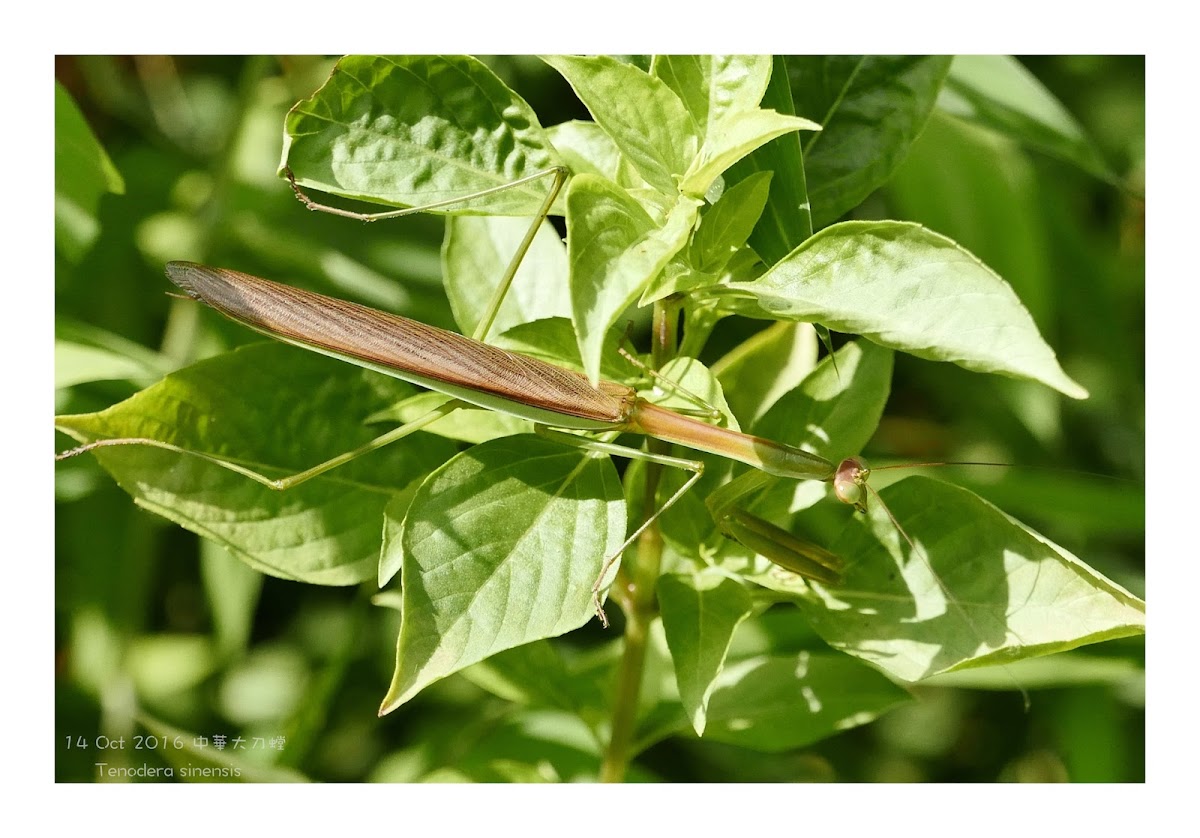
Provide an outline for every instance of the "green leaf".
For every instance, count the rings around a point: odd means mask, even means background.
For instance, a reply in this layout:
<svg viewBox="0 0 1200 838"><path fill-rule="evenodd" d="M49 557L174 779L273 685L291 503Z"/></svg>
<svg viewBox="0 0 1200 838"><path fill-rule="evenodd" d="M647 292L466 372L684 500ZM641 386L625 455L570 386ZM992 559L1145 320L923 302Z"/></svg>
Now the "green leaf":
<svg viewBox="0 0 1200 838"><path fill-rule="evenodd" d="M735 250L745 243L761 216L769 195L773 172L761 172L752 174L725 191L722 196L702 217L691 247L694 265L702 271L717 272L722 271Z"/></svg>
<svg viewBox="0 0 1200 838"><path fill-rule="evenodd" d="M88 125L83 115L64 87L56 80L55 87L55 240L57 249L72 262L78 262L89 249L101 232L98 217L100 200L105 193L124 194L124 183L119 173Z"/></svg>
<svg viewBox="0 0 1200 838"><path fill-rule="evenodd" d="M141 445L107 447L93 451L98 461L141 506L217 542L247 564L269 575L326 585L350 585L374 577L378 565L384 507L408 483L445 461L453 449L437 437L414 435L285 491L275 491L201 458ZM294 474L369 441L377 435L361 419L414 391L405 383L288 346L272 343L253 345L209 359L176 372L121 403L97 413L56 417L56 427L81 442L115 438L152 438L195 452L234 461L273 478Z"/></svg>
<svg viewBox="0 0 1200 838"><path fill-rule="evenodd" d="M873 56L788 56L785 61L797 112L820 122L824 128L804 145L804 162L815 230L832 223L882 185L907 154L908 148L920 133L934 105L951 62L950 57Z"/></svg>
<svg viewBox="0 0 1200 838"><path fill-rule="evenodd" d="M579 175L572 179L567 196L568 247L574 324L581 358L586 369L598 369L600 348L607 331L641 291L641 283L634 277L618 273L620 255L630 251L653 227L653 221L637 202L609 181L591 175Z"/></svg>
<svg viewBox="0 0 1200 838"><path fill-rule="evenodd" d="M954 58L943 90L937 102L939 110L1005 135L1017 141L1078 166L1082 169L1111 183L1116 182L1116 178L1098 150L1075 119L1049 90L1014 57L1000 55L961 55Z"/></svg>
<svg viewBox="0 0 1200 838"><path fill-rule="evenodd" d="M347 56L339 61L327 82L311 97L296 104L286 118L282 168L289 165L301 185L350 198L401 207L446 201L497 188L561 164L531 108L478 60L464 56ZM549 190L549 176L442 210L458 214L536 215Z"/></svg>
<svg viewBox="0 0 1200 838"><path fill-rule="evenodd" d="M404 528L404 520L421 484L410 484L405 490L393 496L384 511L384 526L376 581L381 593L372 598L376 605L393 609L402 614L404 607L403 592L384 590L402 569L405 554L402 543Z"/></svg>
<svg viewBox="0 0 1200 838"><path fill-rule="evenodd" d="M1025 689L1052 689L1093 685L1110 685L1126 689L1144 683L1146 675L1144 668L1134 660L1095 655L1075 651L1037 658L1028 658L1003 667L964 669L932 677L924 682L928 685L962 689L1012 691L1015 682Z"/></svg>
<svg viewBox="0 0 1200 838"><path fill-rule="evenodd" d="M404 519L400 545L403 552L403 621L398 641L395 676L380 711L386 714L410 699L426 685L506 649L573 630L593 617L592 589L606 556L613 554L624 538L625 508L619 479L611 461L567 448L558 443L531 435L492 440L460 454L430 475L419 489Z"/></svg>
<svg viewBox="0 0 1200 838"><path fill-rule="evenodd" d="M463 335L473 336L505 271L530 227L531 218L477 217L453 217L447 220L442 253L443 280L454 316ZM489 333L489 338L520 324L555 316L570 317L567 250L551 224L544 220L521 263Z"/></svg>
<svg viewBox="0 0 1200 838"><path fill-rule="evenodd" d="M568 249L570 265L573 316L585 371L593 381L598 380L603 344L607 332L625 310L661 271L669 259L686 245L697 216L699 202L681 195L663 225L657 228L645 210L624 191L607 180L591 175L579 175L572 179L567 198Z"/></svg>
<svg viewBox="0 0 1200 838"><path fill-rule="evenodd" d="M950 361L977 372L989 372L1041 382L1074 398L1086 398L1087 392L1063 372L1051 348L1043 341L1030 316L1008 284L957 243L913 223L884 221L880 222L846 222L821 231L753 283L734 283L729 287L750 293L771 317L821 323L837 331L859 334L879 344L932 360Z"/></svg>
<svg viewBox="0 0 1200 838"><path fill-rule="evenodd" d="M811 744L842 730L868 723L892 708L912 700L908 693L877 672L839 655L802 652L794 656L758 656L727 665L718 680L718 686L709 703L706 738L770 753L777 753Z"/></svg>
<svg viewBox="0 0 1200 838"><path fill-rule="evenodd" d="M733 349L714 364L712 370L719 380L732 411L744 426L751 427L782 395L798 385L816 366L817 348L812 325L782 320L759 332Z"/></svg>
<svg viewBox="0 0 1200 838"><path fill-rule="evenodd" d="M670 210L662 226L652 231L619 258L618 275L630 277L631 285L634 278L639 278L642 289L639 305L645 306L665 296L669 285L661 281L666 278L665 268L669 262L687 246L697 222L701 200L680 195Z"/></svg>
<svg viewBox="0 0 1200 838"><path fill-rule="evenodd" d="M856 341L845 344L834 356L827 356L804 380L800 386L783 395L754 426L755 434L809 450L835 462L860 453L875 432L889 396L894 354L889 350L867 341Z"/></svg>
<svg viewBox="0 0 1200 838"><path fill-rule="evenodd" d="M549 139L573 174L594 174L618 183L621 158L621 154L614 142L596 122L573 120L546 128Z"/></svg>
<svg viewBox="0 0 1200 838"><path fill-rule="evenodd" d="M735 114L713 127L680 184L680 191L690 195L704 195L716 179L738 160L773 139L796 130L820 131L822 126L803 118L757 109Z"/></svg>
<svg viewBox="0 0 1200 838"><path fill-rule="evenodd" d="M722 670L734 630L751 612L752 599L745 586L734 579L719 573L709 571L692 574L670 574L659 577L657 588L664 630L674 663L681 701L698 736L703 736L709 700L715 687L715 680Z"/></svg>
<svg viewBox="0 0 1200 838"><path fill-rule="evenodd" d="M650 72L665 82L683 103L692 120L693 132L702 139L708 136L716 125L736 113L753 109L760 103L771 74L771 57L766 55L655 55Z"/></svg>
<svg viewBox="0 0 1200 838"><path fill-rule="evenodd" d="M927 478L911 477L881 491L884 502L916 546L915 551L899 533L888 514L876 502L868 522L847 528L832 550L846 559L843 584L835 588L816 587L820 602L800 602L815 629L834 647L873 663L895 677L909 682L958 668L1030 658L1104 640L1144 633L1144 602L967 490Z"/></svg>
<svg viewBox="0 0 1200 838"><path fill-rule="evenodd" d="M750 245L767 265L775 264L812 234L812 223L800 134L790 132L770 141L733 164L724 175L727 184L736 183L757 172L773 172L768 202L762 217L749 238ZM761 104L782 114L796 114L784 57L774 55L772 75Z"/></svg>
<svg viewBox="0 0 1200 838"><path fill-rule="evenodd" d="M680 98L662 81L634 67L606 56L581 57L552 56L542 59L565 77L599 125L649 184L661 192L674 195L678 188L677 178L687 170L700 144L689 114Z"/></svg>
<svg viewBox="0 0 1200 838"><path fill-rule="evenodd" d="M1027 153L1010 139L935 111L924 132L887 186L888 201L897 215L952 238L1008 280L1038 323L1050 323L1055 291L1043 199L1037 173ZM996 230L1004 230L1004 236L995 235Z"/></svg>
<svg viewBox="0 0 1200 838"><path fill-rule="evenodd" d="M720 285L721 278L719 275L698 270L691 266L683 250L670 259L659 275L638 301L640 306L645 306L674 294L683 294ZM703 346L702 342L697 342L692 346Z"/></svg>

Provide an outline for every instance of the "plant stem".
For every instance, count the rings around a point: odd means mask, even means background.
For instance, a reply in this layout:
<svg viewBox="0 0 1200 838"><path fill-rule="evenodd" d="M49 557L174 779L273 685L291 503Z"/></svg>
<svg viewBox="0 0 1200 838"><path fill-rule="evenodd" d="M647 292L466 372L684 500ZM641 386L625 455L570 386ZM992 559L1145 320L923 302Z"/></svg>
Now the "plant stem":
<svg viewBox="0 0 1200 838"><path fill-rule="evenodd" d="M625 647L618 673L611 736L602 761L600 772L600 781L608 783L622 782L630 760L645 653L648 623L631 615L627 620L625 635Z"/></svg>
<svg viewBox="0 0 1200 838"><path fill-rule="evenodd" d="M644 664L650 626L656 614L655 584L660 570L663 542L657 525L646 529L638 539L633 572L627 585L614 588L614 596L618 601L626 618L623 655L618 670L610 739L602 761L600 776L602 782L622 782L631 758L637 718L638 700L644 672ZM661 466L651 463L646 468L646 514L652 514ZM663 454L670 446L653 439L649 448Z"/></svg>
<svg viewBox="0 0 1200 838"><path fill-rule="evenodd" d="M638 539L632 571L627 584L614 586L613 593L626 617L624 650L618 671L610 740L602 761L600 776L602 782L622 782L631 759L636 728L638 701L644 673L644 665L650 626L657 613L656 584L661 567L663 543L658 526L648 527ZM651 364L657 369L673 354L675 347L674 309L655 303ZM646 467L642 519L646 520L655 514L657 491L662 472L662 465L651 463ZM648 442L648 451L664 455L670 451L670 443L651 438Z"/></svg>

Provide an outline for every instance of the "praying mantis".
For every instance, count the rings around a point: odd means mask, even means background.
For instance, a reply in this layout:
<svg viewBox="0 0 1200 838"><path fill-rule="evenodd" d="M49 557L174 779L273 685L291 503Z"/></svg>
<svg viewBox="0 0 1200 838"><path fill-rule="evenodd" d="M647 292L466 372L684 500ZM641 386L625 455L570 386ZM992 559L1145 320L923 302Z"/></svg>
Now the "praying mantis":
<svg viewBox="0 0 1200 838"><path fill-rule="evenodd" d="M868 468L855 456L828 458L811 450L810 427L829 436L832 425L803 412L802 444L743 432L658 406L630 386L600 377L606 328L580 318L580 373L485 343L524 258L566 183L567 169L553 165L486 189L424 204L420 210L488 199L548 181L525 234L469 338L386 313L221 268L172 261L166 274L185 294L272 338L438 391L442 402L413 401L423 412L386 433L294 473L272 476L250 458L143 434L107 436L103 421L58 421L83 444L69 455L89 451L115 462L136 447L157 450L123 478L149 507L167 510L170 500L148 473L215 479L210 471L190 473L194 459L287 497L294 491L329 491L358 482L358 473L339 484L338 472L440 423L465 404L535 423L538 435L519 448L500 435L480 443L488 452L432 468L386 498L385 549L378 576L385 580L402 568L405 603L397 676L383 710L397 707L433 680L503 649L575 628L598 609L619 561L709 479L719 482L705 500L717 530L745 548L734 559L748 564L748 577L772 596L801 605L830 642L910 680L973 662L1074 645L1100 635L1137 631L1136 603L1114 585L1014 526L1006 530L1002 514L938 484L884 504L869 502ZM717 165L702 162L677 174L688 187L674 203L655 197L612 266L591 273L622 283L640 268L648 279L620 300L642 297L657 306L651 368L665 370L673 353L693 354L716 320L713 311L816 319L796 311L787 266L750 279L727 251L743 252L742 245L699 238L722 199L704 182ZM1101 590L1121 613L1082 630L1036 632L1009 619L1008 603L1031 590L1010 582L1009 569L982 571L973 562L984 554L1049 567L1081 591ZM790 519L800 505L786 481L832 486L837 500L859 512L846 546L818 547L739 503L760 493L769 497L762 505ZM577 171L567 192L568 234L601 241L635 212L626 191ZM550 522L543 530L530 524L512 539L517 545L485 572L469 526L484 514L478 500L447 497L460 485L495 508L487 520L504 523L504 493L549 497L532 517ZM907 227L884 230L851 224L815 237L822 265L856 235L877 251L900 238L920 239L942 258L962 255L943 241ZM608 453L631 457L646 468L643 504L653 510L627 529L616 472L598 472ZM519 492L502 481L468 483L477 473L511 474L513 458L551 459L550 444L578 451L548 488L521 474ZM867 359L890 372L886 350L861 347L821 370L822 387L853 386ZM942 553L936 548L957 537L930 528L929 509L953 523L978 515L979 542L971 550ZM522 538L547 543L556 527L570 544L588 527L603 529L568 566L551 555L561 545L520 547ZM908 338L868 326L862 312L842 311L827 319L905 349ZM706 547L690 560L729 575L725 540L701 535ZM236 423L236 402L206 416L190 417L192 402L180 401L180 416L198 427ZM633 433L659 440L647 451L581 435ZM638 195L668 187L653 166L644 163ZM677 469L688 476L656 500L661 467ZM718 467L662 449L677 444L715 457ZM320 564L302 571L284 564L282 574L317 580L331 568ZM422 550L461 541L447 559L426 560ZM758 555L816 584L810 585L756 564ZM207 534L222 533L220 517L187 522ZM554 504L579 486L575 512L561 513ZM678 342L670 313L684 306L686 329ZM540 563L563 575L550 585L534 578ZM727 196L750 203L761 179ZM939 625L936 643L905 626ZM699 284L700 266L723 277L709 288ZM752 467L724 483L728 460ZM1074 396L1073 382L1053 371L1044 375ZM473 612L471 601L503 600L503 606ZM903 635L905 654L888 644L887 632ZM262 566L281 547L272 545L254 556ZM622 596L622 603L646 607L645 582L639 599ZM524 595L537 601L524 610L508 604ZM1012 592L983 591L1000 577ZM311 526L309 509L302 509L298 530ZM683 252L688 270L667 268ZM501 580L497 567L519 565ZM621 147L629 160L646 151ZM504 599L487 585L514 590ZM166 427L158 414L144 427ZM724 160L716 150L701 161ZM416 211L409 207L374 219ZM961 628L953 642L941 638Z"/></svg>
<svg viewBox="0 0 1200 838"><path fill-rule="evenodd" d="M831 482L838 499L865 512L868 469L858 458L846 458L838 465L800 448L711 425L640 399L632 387L605 380L593 388L586 376L405 318L233 271L174 261L166 266L167 276L191 298L204 302L232 319L275 338L430 388L455 399L357 449L286 478L272 478L230 462L208 459L276 490L287 490L380 447L417 432L464 402L535 422L540 432L561 442L691 471L689 479L608 558L592 589L599 617L608 626L598 602L603 576L629 545L702 476L704 466L698 461L647 453L633 448L589 442L551 429L638 433L746 463L773 477ZM770 558L804 576L831 583L839 581L837 558L818 547L794 541L777 544ZM62 459L102 447L140 443L186 454L181 448L151 439L109 439L89 443L58 456ZM766 523L728 510L733 499L724 500L718 522L725 529L749 533Z"/></svg>

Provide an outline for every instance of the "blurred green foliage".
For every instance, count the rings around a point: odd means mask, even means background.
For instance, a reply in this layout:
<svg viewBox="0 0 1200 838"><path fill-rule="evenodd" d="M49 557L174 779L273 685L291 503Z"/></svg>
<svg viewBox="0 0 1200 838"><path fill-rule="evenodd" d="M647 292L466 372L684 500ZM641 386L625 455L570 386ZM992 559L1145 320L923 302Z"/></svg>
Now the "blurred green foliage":
<svg viewBox="0 0 1200 838"><path fill-rule="evenodd" d="M569 715L520 708L464 676L440 682L390 716L378 720L375 710L391 676L399 614L373 605L362 591L295 584L258 575L217 549L135 507L88 457L58 465L56 534L57 780L104 780L94 766L168 766L181 758L166 743L223 734L247 743L212 765L216 779L547 781L594 776L598 747ZM1069 374L1092 392L1089 401L1069 402L1041 387L899 356L890 408L866 456L877 462L965 459L1057 466L1067 470L978 470L953 476L1141 595L1144 570L1144 61L1139 57L1072 56L1031 58L1023 62L1073 113L1094 141L1118 185L938 111L888 186L869 197L849 217L914 219L959 241L1014 285ZM227 266L449 326L452 322L439 282L440 220L421 216L393 224L363 225L306 212L276 174L286 108L321 85L333 62L315 57L59 57L58 129L79 138L58 158L59 213L55 278L59 376L56 411L76 414L112 405L169 371L256 337L167 294L161 265L175 258ZM632 779L674 781L1141 781L1144 777L1143 643L1129 638L1053 659L1078 670L1078 685L1042 689L1029 671L1030 708L1005 683L962 677L917 689L920 701L895 710L880 722L793 752L769 755L695 739L668 739L643 754ZM587 116L560 76L533 58L505 57L489 63L550 124ZM761 324L724 320L710 345L711 362ZM91 155L104 175L84 182L70 168L79 155ZM589 628L568 639L585 647L611 638ZM101 749L97 736L126 739L124 748ZM99 142L89 146L79 115Z"/></svg>

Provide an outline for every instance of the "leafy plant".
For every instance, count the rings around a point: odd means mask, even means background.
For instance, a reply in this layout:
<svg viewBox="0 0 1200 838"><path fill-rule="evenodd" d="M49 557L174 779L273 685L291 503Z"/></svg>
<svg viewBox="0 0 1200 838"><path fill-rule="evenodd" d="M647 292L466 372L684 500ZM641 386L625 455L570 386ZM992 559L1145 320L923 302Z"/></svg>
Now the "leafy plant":
<svg viewBox="0 0 1200 838"><path fill-rule="evenodd" d="M648 364L719 410L721 424L810 449L835 462L868 446L889 399L895 351L1011 379L1012 405L1047 404L1046 387L1076 399L1088 394L1061 366L1013 287L961 244L915 221L840 219L899 172L926 125L950 112L974 129L999 130L1097 173L1101 157L1053 99L1012 62L926 58L658 56L648 69L610 57L544 59L570 84L593 118L543 127L535 111L483 63L472 58L351 56L287 114L283 161L303 188L387 206L423 205L484 191L488 194L447 208L442 276L459 330L470 333L549 185L537 174L566 166L571 180L552 212L564 216L566 244L544 223L492 333L495 343L600 377L636 379L640 372L616 353L621 323L633 305L651 309L656 326ZM919 476L885 487L866 517L830 500L822 484L762 480L750 509L756 522L721 532L704 502L762 477L708 455L703 479L626 553L611 594L624 617L623 632L584 654L556 640L593 620L592 583L627 532L680 486L680 476L638 463L627 468L532 435L524 423L481 411L466 411L287 492L277 493L202 459L132 445L95 450L97 460L139 504L215 542L258 572L317 585L400 586L378 602L400 609L395 670L380 713L393 711L456 672L515 705L575 719L601 754L591 771L618 780L643 750L689 730L707 739L771 753L810 745L912 700L900 685L998 663L1002 689L1026 689L1022 661L1144 631L1144 607L1138 597L967 489ZM80 441L146 436L277 476L294 473L378 435L378 424L419 415L430 399L395 379L270 342L244 347L184 366L108 409L57 416L56 427ZM762 558L800 532L846 561L841 585L809 584ZM500 753L487 769L521 780L534 765ZM776 324L730 344L723 330L746 319ZM989 410L994 397L968 387L977 410ZM589 771L561 759L553 776ZM818 334L836 350L817 363ZM667 387L666 403L679 409L688 401Z"/></svg>

